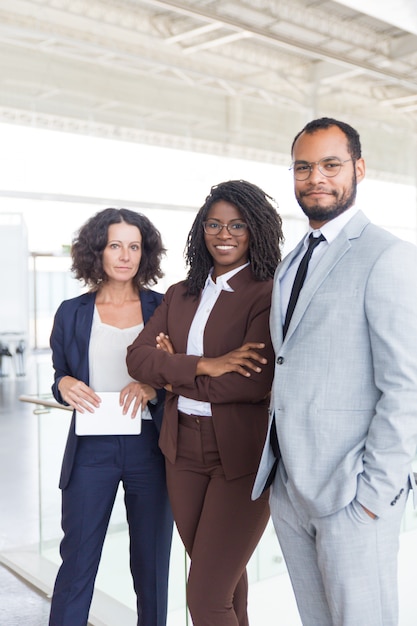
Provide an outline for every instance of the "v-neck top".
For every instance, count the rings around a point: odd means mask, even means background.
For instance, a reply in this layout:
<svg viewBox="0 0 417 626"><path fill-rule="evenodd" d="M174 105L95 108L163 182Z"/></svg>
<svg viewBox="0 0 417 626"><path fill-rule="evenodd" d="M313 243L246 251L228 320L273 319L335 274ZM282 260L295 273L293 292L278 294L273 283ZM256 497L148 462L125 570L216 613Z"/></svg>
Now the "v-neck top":
<svg viewBox="0 0 417 626"><path fill-rule="evenodd" d="M91 388L100 396L100 391L120 392L128 384L135 381L127 372L126 359L127 348L144 328L143 323L127 328L122 329L102 322L97 308L95 305L89 345L89 379ZM142 413L142 419L152 419L147 407Z"/></svg>

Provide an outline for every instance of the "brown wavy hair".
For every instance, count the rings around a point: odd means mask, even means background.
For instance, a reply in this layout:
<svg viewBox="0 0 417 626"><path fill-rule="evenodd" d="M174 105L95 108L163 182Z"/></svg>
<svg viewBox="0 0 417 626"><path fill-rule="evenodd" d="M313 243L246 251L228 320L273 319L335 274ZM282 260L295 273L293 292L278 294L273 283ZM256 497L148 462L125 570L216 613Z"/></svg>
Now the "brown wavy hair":
<svg viewBox="0 0 417 626"><path fill-rule="evenodd" d="M83 281L91 290L96 290L100 284L108 280L103 268L103 252L108 242L108 230L110 225L123 222L138 227L142 237L142 255L139 267L133 281L138 291L152 285L156 284L158 278L162 278L163 274L160 266L162 257L167 252L163 245L160 233L148 218L144 215L128 209L107 208L92 216L79 230L73 240L71 249L72 263L71 269L74 273L76 278Z"/></svg>

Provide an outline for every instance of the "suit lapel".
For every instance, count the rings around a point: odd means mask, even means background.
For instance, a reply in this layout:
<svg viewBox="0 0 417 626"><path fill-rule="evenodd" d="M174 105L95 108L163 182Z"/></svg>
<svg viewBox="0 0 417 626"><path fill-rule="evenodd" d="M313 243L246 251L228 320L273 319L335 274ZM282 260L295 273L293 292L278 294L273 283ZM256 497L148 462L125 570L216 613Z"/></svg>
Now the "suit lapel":
<svg viewBox="0 0 417 626"><path fill-rule="evenodd" d="M141 290L139 296L140 294L140 299L144 324L146 324L153 313L158 303L157 303L152 291Z"/></svg>
<svg viewBox="0 0 417 626"><path fill-rule="evenodd" d="M79 366L81 370L78 377L88 383L89 379L89 367L88 356L84 357L88 354L89 343L93 318L96 293L86 293L81 300L75 315L75 326L74 331L75 339L80 357L80 362Z"/></svg>
<svg viewBox="0 0 417 626"><path fill-rule="evenodd" d="M281 287L280 282L293 260L301 251L305 237L304 237L296 246L282 261L278 266L276 272L274 279L274 297L272 298L270 327L272 340L274 345L277 346L282 344L283 334L281 312Z"/></svg>
<svg viewBox="0 0 417 626"><path fill-rule="evenodd" d="M341 231L336 238L330 245L311 275L306 282L301 291L285 338L284 343L290 338L300 322L309 304L316 292L332 270L351 247L350 240L359 237L369 221L361 211L358 211ZM299 253L301 242L295 249L295 254ZM295 257L293 253L290 260ZM283 275L281 270L278 275Z"/></svg>

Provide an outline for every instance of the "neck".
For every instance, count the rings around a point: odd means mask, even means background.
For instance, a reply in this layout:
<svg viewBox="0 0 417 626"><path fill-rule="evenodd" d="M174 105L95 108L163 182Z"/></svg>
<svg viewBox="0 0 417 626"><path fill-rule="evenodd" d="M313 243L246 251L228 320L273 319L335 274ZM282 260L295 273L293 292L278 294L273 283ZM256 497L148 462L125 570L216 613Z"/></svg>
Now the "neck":
<svg viewBox="0 0 417 626"><path fill-rule="evenodd" d="M96 302L102 304L108 304L110 303L116 305L121 306L127 302L136 301L140 298L137 290L132 283L115 283L109 282L103 284L97 293Z"/></svg>

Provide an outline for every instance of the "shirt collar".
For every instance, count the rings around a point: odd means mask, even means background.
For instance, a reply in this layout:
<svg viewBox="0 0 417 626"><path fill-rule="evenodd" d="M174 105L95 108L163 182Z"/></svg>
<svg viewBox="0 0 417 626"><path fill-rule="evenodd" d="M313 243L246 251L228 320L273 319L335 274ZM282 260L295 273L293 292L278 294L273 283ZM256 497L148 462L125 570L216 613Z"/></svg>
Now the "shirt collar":
<svg viewBox="0 0 417 626"><path fill-rule="evenodd" d="M318 230L314 230L310 227L307 234L305 241L305 246L311 232L318 233L322 233L326 239L329 244L338 236L341 231L357 212L358 212L359 208L354 205L339 215L335 218L327 222Z"/></svg>
<svg viewBox="0 0 417 626"><path fill-rule="evenodd" d="M206 281L206 286L209 284L216 286L217 289L232 292L234 291L232 287L228 284L229 280L239 272L250 264L248 261L247 263L243 265L217 277L216 282L214 282L212 278L213 269L212 267L210 271Z"/></svg>

